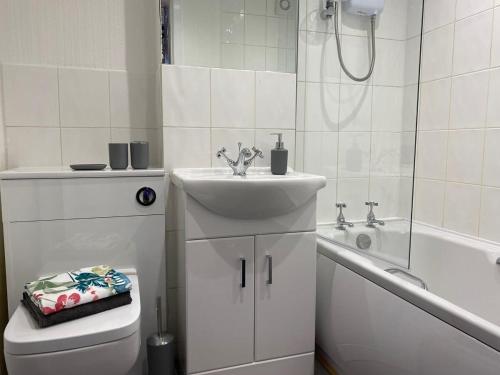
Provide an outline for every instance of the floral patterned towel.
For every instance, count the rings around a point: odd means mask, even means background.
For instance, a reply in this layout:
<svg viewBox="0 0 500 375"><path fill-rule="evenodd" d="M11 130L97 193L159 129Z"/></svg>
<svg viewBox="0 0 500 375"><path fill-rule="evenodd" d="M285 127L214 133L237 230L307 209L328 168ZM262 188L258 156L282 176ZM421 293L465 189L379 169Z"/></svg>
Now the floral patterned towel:
<svg viewBox="0 0 500 375"><path fill-rule="evenodd" d="M33 302L40 310L45 315L49 315L57 312L61 310L88 303L122 293L127 292L131 290L131 283L127 276L119 272L108 266L101 265L41 278L25 285L25 291Z"/></svg>

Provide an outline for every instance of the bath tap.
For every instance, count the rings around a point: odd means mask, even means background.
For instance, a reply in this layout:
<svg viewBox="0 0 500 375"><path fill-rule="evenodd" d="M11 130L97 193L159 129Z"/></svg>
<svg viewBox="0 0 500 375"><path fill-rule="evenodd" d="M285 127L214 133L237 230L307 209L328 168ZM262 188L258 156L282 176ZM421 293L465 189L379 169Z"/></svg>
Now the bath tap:
<svg viewBox="0 0 500 375"><path fill-rule="evenodd" d="M385 222L381 220L376 219L375 215L373 211L373 207L378 207L378 202L370 201L369 202L365 202L365 206L366 205L370 207L367 217L367 227L375 227L375 224L381 225L381 226L385 225Z"/></svg>
<svg viewBox="0 0 500 375"><path fill-rule="evenodd" d="M336 206L339 210L339 214L337 218L336 227L336 229L341 230L345 230L346 226L351 227L355 226L354 225L353 223L346 221L343 212L343 208L346 208L347 206L346 204L342 202L338 202L337 204L336 202Z"/></svg>
<svg viewBox="0 0 500 375"><path fill-rule="evenodd" d="M217 158L223 158L229 166L233 171L233 175L238 176L245 176L247 170L250 166L256 157L264 158L262 151L258 149L254 146L251 150L246 147L242 149L242 143L238 141L238 157L236 161L229 158L226 154L226 148L222 147L216 154ZM252 155L252 150L255 153Z"/></svg>

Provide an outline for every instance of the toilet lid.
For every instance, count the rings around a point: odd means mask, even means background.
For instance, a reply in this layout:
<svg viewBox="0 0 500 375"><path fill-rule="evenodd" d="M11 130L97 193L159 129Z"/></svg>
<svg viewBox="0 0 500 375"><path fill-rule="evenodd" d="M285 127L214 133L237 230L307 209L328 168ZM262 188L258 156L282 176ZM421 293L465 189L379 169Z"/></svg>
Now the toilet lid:
<svg viewBox="0 0 500 375"><path fill-rule="evenodd" d="M131 297L133 303L93 315L45 328L39 328L23 305L19 305L9 321L4 333L4 352L14 355L38 354L92 346L122 339L131 335L140 329L140 314L141 310L138 280L136 275L127 275L132 283Z"/></svg>

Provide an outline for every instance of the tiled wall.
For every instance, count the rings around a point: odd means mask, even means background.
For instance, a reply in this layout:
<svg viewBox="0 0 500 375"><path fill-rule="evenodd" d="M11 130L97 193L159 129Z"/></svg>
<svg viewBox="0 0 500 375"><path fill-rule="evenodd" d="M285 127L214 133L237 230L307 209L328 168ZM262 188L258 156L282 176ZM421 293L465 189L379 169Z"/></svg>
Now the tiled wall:
<svg viewBox="0 0 500 375"><path fill-rule="evenodd" d="M151 142L151 155L153 164L162 165L161 143L156 140L161 138L160 89L160 74L150 73L133 73L125 71L27 65L3 64L2 68L4 103L4 112L7 146L7 167L12 167L68 165L74 163L108 163L107 142L127 142L131 140L147 140Z"/></svg>
<svg viewBox="0 0 500 375"><path fill-rule="evenodd" d="M173 28L173 48L174 64L181 65L201 66L238 69L246 69L262 71L296 72L297 18L297 6L298 0L290 0L291 7L288 11L284 11L279 8L279 0L173 0L171 4Z"/></svg>
<svg viewBox="0 0 500 375"><path fill-rule="evenodd" d="M469 1L465 0L426 1L424 29L420 115L418 138L416 194L415 201L415 219L470 235L500 242L499 220L500 199L500 0Z"/></svg>
<svg viewBox="0 0 500 375"><path fill-rule="evenodd" d="M336 217L335 201L345 201L348 206L345 213L349 221L366 219L367 209L364 204L368 199L378 201L377 215L384 217L409 217L411 204L411 179L413 168L417 98L418 61L420 46L421 0L387 0L383 11L377 19L376 32L377 57L374 74L369 81L360 84L347 77L340 67L332 20L326 21L319 16L325 5L325 0L300 1L299 19L298 90L297 123L297 167L309 172L327 176L328 186L319 193L318 222L334 222ZM348 67L358 76L364 75L369 68L368 40L369 19L342 13L340 29L344 58Z"/></svg>
<svg viewBox="0 0 500 375"><path fill-rule="evenodd" d="M256 160L256 166L268 166L270 162L270 149L274 147L275 137L268 133L282 132L286 147L289 151L289 164L293 168L295 156L295 102L296 81L295 74L222 69L169 65L164 65L162 77L163 83L163 111L164 165L167 170L177 167L208 167L226 166L224 162L215 157L216 151L225 145L230 156L235 157L238 140L246 146L255 146L263 150L265 158Z"/></svg>
<svg viewBox="0 0 500 375"><path fill-rule="evenodd" d="M0 0L0 62L4 109L3 117L5 129L8 167L65 165L82 162L108 162L107 143L112 141L151 140L153 165L162 164L160 77L159 67L160 55L158 5L155 0L53 0L41 2L36 0Z"/></svg>

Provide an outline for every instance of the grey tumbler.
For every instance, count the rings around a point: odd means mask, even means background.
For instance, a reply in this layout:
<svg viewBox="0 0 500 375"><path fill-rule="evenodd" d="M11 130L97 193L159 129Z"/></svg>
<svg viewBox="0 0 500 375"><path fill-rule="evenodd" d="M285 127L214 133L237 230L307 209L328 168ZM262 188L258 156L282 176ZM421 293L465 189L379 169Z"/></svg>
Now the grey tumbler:
<svg viewBox="0 0 500 375"><path fill-rule="evenodd" d="M131 142L130 145L131 158L131 162L132 168L137 169L147 169L149 165L149 142Z"/></svg>
<svg viewBox="0 0 500 375"><path fill-rule="evenodd" d="M128 168L128 143L111 143L107 146L109 147L109 161L111 169L116 169L120 170Z"/></svg>

